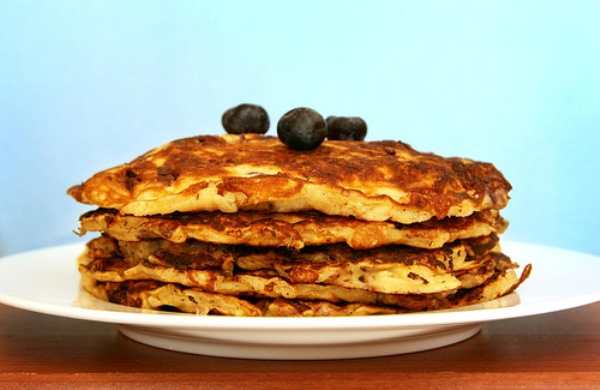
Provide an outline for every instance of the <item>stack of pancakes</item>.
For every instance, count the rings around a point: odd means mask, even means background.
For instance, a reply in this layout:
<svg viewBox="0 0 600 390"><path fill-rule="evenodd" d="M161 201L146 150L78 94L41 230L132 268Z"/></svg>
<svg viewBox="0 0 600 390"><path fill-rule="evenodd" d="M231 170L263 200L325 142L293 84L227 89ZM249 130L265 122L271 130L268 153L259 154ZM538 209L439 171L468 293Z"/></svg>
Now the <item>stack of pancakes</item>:
<svg viewBox="0 0 600 390"><path fill-rule="evenodd" d="M498 235L508 226L498 211L507 205L510 185L492 164L419 152L406 144L393 141L327 141L312 151L293 151L274 137L255 134L229 135L201 136L177 140L155 149L127 163L95 174L88 180L67 190L76 201L99 207L81 216L79 233L101 232L100 236L91 240L78 262L84 288L97 298L128 306L190 313L241 316L324 316L386 314L451 308L495 299L511 292L529 275L530 266L526 266L520 278L515 271L518 265L500 251Z"/></svg>

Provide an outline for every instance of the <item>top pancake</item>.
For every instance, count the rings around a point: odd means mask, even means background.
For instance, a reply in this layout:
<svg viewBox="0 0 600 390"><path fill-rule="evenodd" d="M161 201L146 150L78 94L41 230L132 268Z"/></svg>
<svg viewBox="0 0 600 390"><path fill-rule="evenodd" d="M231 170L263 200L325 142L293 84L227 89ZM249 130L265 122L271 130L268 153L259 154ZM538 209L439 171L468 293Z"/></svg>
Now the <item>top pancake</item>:
<svg viewBox="0 0 600 390"><path fill-rule="evenodd" d="M326 141L316 149L309 151L295 151L288 148L275 137L252 134L239 135L228 134L220 136L201 136L177 140L152 150L130 162L98 173L83 183L69 188L68 193L79 202L117 210L124 214L139 216L169 214L174 212L219 211L231 213L241 210L264 210L281 213L315 210L331 215L350 216L369 221L393 221L406 224L451 216L463 217L487 209L501 209L507 204L511 187L501 173L491 164L460 158L445 158L429 153L418 152L405 143L393 141Z"/></svg>

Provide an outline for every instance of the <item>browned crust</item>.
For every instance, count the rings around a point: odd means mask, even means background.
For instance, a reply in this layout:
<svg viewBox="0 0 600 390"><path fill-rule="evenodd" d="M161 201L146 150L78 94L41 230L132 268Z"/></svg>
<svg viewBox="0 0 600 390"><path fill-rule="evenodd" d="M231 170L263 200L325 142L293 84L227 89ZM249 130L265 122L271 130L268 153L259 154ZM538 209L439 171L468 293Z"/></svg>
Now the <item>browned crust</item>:
<svg viewBox="0 0 600 390"><path fill-rule="evenodd" d="M255 135L227 136L203 136L177 140L149 152L127 164L100 172L82 184L71 187L67 192L79 202L117 209L125 214L146 215L171 213L177 211L213 211L236 212L241 209L263 209L286 212L316 210L333 215L352 216L367 220L392 220L403 223L420 222L434 217L440 219L449 216L465 216L479 210L504 208L509 198L510 184L492 164L460 158L445 158L429 153L418 152L405 143L393 141L327 141L312 151L299 152L288 149L277 138Z"/></svg>
<svg viewBox="0 0 600 390"><path fill-rule="evenodd" d="M124 215L115 210L101 209L83 214L80 219L81 226L78 234L82 235L89 231L102 232L118 240L129 241L151 240L160 238L175 242L183 242L188 239L193 239L220 244L263 246L283 246L298 249L308 246L344 243L357 250L368 249L384 245L408 245L414 247L430 249L442 247L445 243L461 239L483 236L504 231L508 223L494 210L485 210L463 218L452 217L407 225L390 222L370 222L346 217L330 216L315 212L293 213L271 213L256 211L242 211L230 214L217 212L178 213L169 215L140 217Z"/></svg>

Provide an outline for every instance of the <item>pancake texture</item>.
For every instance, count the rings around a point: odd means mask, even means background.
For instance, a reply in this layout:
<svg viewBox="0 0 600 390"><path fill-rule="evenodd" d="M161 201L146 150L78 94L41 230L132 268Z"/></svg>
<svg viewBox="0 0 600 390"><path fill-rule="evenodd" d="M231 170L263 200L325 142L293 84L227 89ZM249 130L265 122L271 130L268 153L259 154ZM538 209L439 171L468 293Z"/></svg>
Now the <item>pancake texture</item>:
<svg viewBox="0 0 600 390"><path fill-rule="evenodd" d="M145 243L118 243L106 236L91 241L87 250L79 259L79 267L85 288L95 296L108 301L135 307L157 309L172 307L184 312L199 314L215 313L224 315L267 316L283 315L295 307L304 309L289 315L300 316L353 315L396 313L458 307L499 297L515 289L527 276L519 278L514 270L517 265L497 251L495 238L456 243L451 251L443 250L431 252L413 251L406 247L398 254L398 248L352 253L342 246L317 248L306 258L300 254L291 252L285 257L285 250L232 247L219 248L213 244L200 245L204 250L195 250L195 258L211 257L210 266L191 262L182 262L180 257L173 254L186 252L177 246L188 245L165 242L161 246ZM318 276L323 269L323 257L337 254L335 264L327 264L327 268L341 265L343 269L335 272L325 268L325 275L336 275L332 280L298 280L278 268L290 261L312 267ZM243 260L249 255L262 258L261 265L243 268L248 263ZM352 265L361 264L365 271L357 273ZM118 247L129 247L122 251ZM229 266L233 261L235 268Z"/></svg>
<svg viewBox="0 0 600 390"><path fill-rule="evenodd" d="M426 251L404 246L386 246L372 250L356 251L343 244L309 248L300 252L283 249L256 248L243 246L226 246L189 241L180 245L161 240L146 242L124 242L116 243L105 237L92 240L91 247L105 246L111 248L104 256L99 249L81 260L97 280L114 282L149 279L198 287L216 292L232 292L244 277L252 276L281 278L290 283L327 285L392 294L418 294L447 292L480 282L477 277L483 275L487 278L495 271L504 271L516 267L509 259L497 252L497 236L490 236L485 238L458 241L442 249ZM269 296L272 285L252 293ZM240 290L237 294L250 292Z"/></svg>
<svg viewBox="0 0 600 390"><path fill-rule="evenodd" d="M336 216L329 216L316 212L286 213L272 213L257 211L243 211L231 214L216 212L178 213L174 215L138 217L120 214L117 210L100 209L81 215L79 234L83 236L87 232L103 232L119 240L132 241L163 239L179 243L190 239L221 244L229 244L259 246L284 246L299 249L309 246L345 243L354 249L368 249L391 244L433 249L441 247L445 244L456 240L502 233L507 228L507 223L496 210L486 210L461 218L454 217L407 225L403 225L392 222L371 222Z"/></svg>
<svg viewBox="0 0 600 390"><path fill-rule="evenodd" d="M318 211L328 215L349 216L368 221L392 221L405 224L421 222L434 218L441 219L449 216L462 217L487 209L501 209L508 203L510 184L492 164L461 158L445 158L429 153L418 152L405 143L394 141L326 141L314 150L300 152L289 149L275 137L251 134L202 136L177 140L157 148L128 163L98 173L83 183L69 188L68 193L79 202L119 210L122 214L140 216L171 214L175 212L218 211L233 213L243 210L261 210L284 213L304 211Z"/></svg>
<svg viewBox="0 0 600 390"><path fill-rule="evenodd" d="M526 265L518 276L518 265L502 252L499 235L507 229L508 223L499 213L508 204L511 185L492 164L463 158L447 158L417 151L403 142L326 140L314 150L291 150L277 138L256 134L200 136L176 140L152 150L130 162L99 172L66 192L77 201L96 207L80 216L77 235L95 234L77 261L83 288L95 298L125 306L200 315L308 317L382 315L449 309L493 300L515 291L531 273L531 265Z"/></svg>

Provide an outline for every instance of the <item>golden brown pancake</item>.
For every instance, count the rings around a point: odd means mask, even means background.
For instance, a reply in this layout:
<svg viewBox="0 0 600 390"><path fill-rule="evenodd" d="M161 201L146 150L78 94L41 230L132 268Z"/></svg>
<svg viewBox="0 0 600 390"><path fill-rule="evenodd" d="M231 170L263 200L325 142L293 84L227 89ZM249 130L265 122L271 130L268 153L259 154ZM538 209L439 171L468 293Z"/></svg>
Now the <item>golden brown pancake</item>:
<svg viewBox="0 0 600 390"><path fill-rule="evenodd" d="M84 289L99 299L131 307L228 316L345 316L401 313L451 308L492 300L514 291L528 276L532 267L526 266L520 278L515 271L518 266L501 252L498 236L508 225L499 212L508 202L511 185L492 164L461 158L447 158L417 151L405 143L392 141L327 141L312 151L293 151L276 138L257 134L229 135L201 136L177 140L152 150L130 162L101 172L67 191L76 201L100 207L81 216L79 233L100 232L101 236L90 241L78 264Z"/></svg>
<svg viewBox="0 0 600 390"><path fill-rule="evenodd" d="M341 243L345 243L354 249L368 249L384 245L405 245L422 248L440 248L446 243L461 239L486 236L492 233L500 233L505 230L507 223L496 210L485 210L463 218L452 217L407 225L390 222L370 222L346 217L330 216L315 212L289 213L270 213L258 211L246 211L230 214L218 212L178 213L174 215L140 217L124 215L115 210L100 209L81 215L79 235L89 232L102 232L118 240L127 241L153 240L159 238L179 243L191 239L220 244L263 246L282 246L300 249L306 246L314 246Z"/></svg>
<svg viewBox="0 0 600 390"><path fill-rule="evenodd" d="M79 202L117 210L122 214L141 216L170 214L176 212L219 211L233 213L243 210L262 210L285 213L315 210L329 215L350 216L369 221L392 221L406 224L426 221L432 218L442 219L449 216L462 217L487 209L501 209L507 204L510 185L492 164L461 158L445 158L429 153L418 152L405 143L393 141L326 141L315 150L299 152L289 149L276 138L253 134L229 135L203 136L177 140L155 149L128 163L98 173L80 185L73 186L67 192Z"/></svg>
<svg viewBox="0 0 600 390"><path fill-rule="evenodd" d="M152 281L198 289L205 292L235 296L327 301L335 303L348 302L401 306L406 310L431 309L439 305L439 301L461 290L478 287L501 274L516 280L515 264L497 250L497 237L489 237L466 240L438 250L424 251L408 247L388 246L368 251L354 251L343 245L308 248L300 253L281 249L268 249L189 242L178 244L163 240L118 243L105 236L91 241L86 252L80 259L80 271L87 279L102 283L125 283L143 281ZM247 257L254 259L248 263Z"/></svg>
<svg viewBox="0 0 600 390"><path fill-rule="evenodd" d="M146 309L176 311L201 315L214 314L233 316L298 316L305 317L328 316L350 316L384 314L394 314L410 312L454 308L482 302L486 302L505 295L517 288L527 277L530 267L528 266L520 280L513 271L505 273L499 272L483 284L471 289L461 289L453 294L444 295L434 294L418 294L396 295L378 294L377 302L351 302L310 299L266 298L256 299L249 297L240 297L227 294L208 292L198 288L188 287L173 283L164 283L151 280L116 282L102 282L93 278L89 272L82 272L82 284L93 296L106 301L122 305Z"/></svg>

